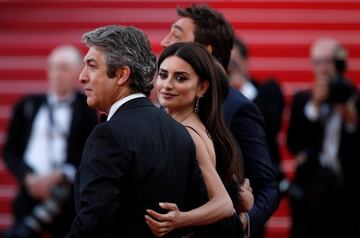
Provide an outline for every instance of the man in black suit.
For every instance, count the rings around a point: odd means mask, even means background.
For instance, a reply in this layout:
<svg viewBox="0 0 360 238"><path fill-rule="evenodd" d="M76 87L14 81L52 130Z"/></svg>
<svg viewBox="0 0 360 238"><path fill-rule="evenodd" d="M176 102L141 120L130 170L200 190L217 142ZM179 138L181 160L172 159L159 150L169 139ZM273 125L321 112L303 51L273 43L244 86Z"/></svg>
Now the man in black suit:
<svg viewBox="0 0 360 238"><path fill-rule="evenodd" d="M75 184L75 196L77 215L71 227L71 232L65 237L154 237L150 230L145 222L146 209L160 210L158 202L163 200L177 203L180 209L187 209L188 201L194 202L192 196L198 198L195 188L200 191L201 175L195 159L195 148L191 138L184 127L152 104L148 97L153 86L153 78L156 68L156 59L151 50L149 40L143 32L133 27L113 26L106 26L84 34L83 41L90 48L84 59L85 65L78 80L84 85L88 106L97 108L108 114L107 121L97 126L90 135L85 147L81 164ZM179 230L168 233L167 237L181 237ZM168 232L165 226L163 232Z"/></svg>
<svg viewBox="0 0 360 238"><path fill-rule="evenodd" d="M55 237L63 237L66 233L70 224L69 220L73 219L75 212L73 201L71 194L72 189L71 185L80 162L83 146L89 134L97 122L98 118L96 111L87 107L85 96L77 91L76 82L81 69L82 56L75 47L66 45L55 48L48 57L48 70L49 90L46 94L30 95L23 98L15 107L8 131L8 135L3 152L3 157L8 168L18 181L20 185L20 190L15 200L13 209L15 221L8 237L40 237L45 229ZM52 210L48 205L54 202L59 211ZM50 221L54 218L54 222Z"/></svg>
<svg viewBox="0 0 360 238"><path fill-rule="evenodd" d="M248 66L249 50L243 41L236 37L234 41L234 46L232 50L230 63L228 68L230 80L230 85L237 89L247 98L252 101L258 106L264 117L265 123L265 130L267 138L267 143L272 161L275 167L277 174L277 178L279 183L284 177L281 166L281 159L278 141L278 136L282 123L282 115L285 105L283 93L279 84L274 78L267 78L261 82L250 77Z"/></svg>
<svg viewBox="0 0 360 238"><path fill-rule="evenodd" d="M263 230L264 224L268 220L278 207L279 201L279 194L278 185L275 172L271 161L266 143L266 140L264 120L257 106L246 98L245 96L232 87L227 87L229 82L222 82L224 85L224 91L228 91L227 96L223 104L224 116L226 122L239 145L243 155L244 160L245 176L250 179L254 195L254 206L249 213L249 216L241 215L241 219L245 228L250 220L251 226L251 236ZM222 14L206 6L196 5L186 8L178 8L177 12L180 17L173 25L170 31L161 42L162 47L166 47L176 42L189 42L193 41L205 45L211 53L215 56L225 69L227 69L234 40L234 33L230 23L224 18Z"/></svg>
<svg viewBox="0 0 360 238"><path fill-rule="evenodd" d="M359 218L353 214L359 214L359 200L358 191L360 178L358 173L360 153L359 143L360 139L360 107L359 94L344 76L346 63L346 55L344 50L336 40L329 38L321 38L312 45L311 52L314 74L314 83L312 89L301 91L295 94L292 104L288 135L288 146L294 157L296 165L295 177L289 191L291 202L293 222L292 231L292 238L305 237L348 237L359 237Z"/></svg>
<svg viewBox="0 0 360 238"><path fill-rule="evenodd" d="M279 184L288 184L288 182L285 178L281 166L281 160L278 139L278 134L280 130L282 122L282 115L285 104L283 94L279 84L276 80L270 78L263 81L264 82L259 82L252 78L250 78L248 67L248 60L249 56L248 49L244 43L237 36L234 41L234 46L231 52L231 57L228 69L230 82L230 85L241 92L244 96L256 104L262 113L265 121L265 128L267 145L269 150L270 156L274 166ZM251 237L263 237L263 232L259 232L259 235L254 235ZM278 188L283 191L281 186ZM285 190L287 186L283 189Z"/></svg>

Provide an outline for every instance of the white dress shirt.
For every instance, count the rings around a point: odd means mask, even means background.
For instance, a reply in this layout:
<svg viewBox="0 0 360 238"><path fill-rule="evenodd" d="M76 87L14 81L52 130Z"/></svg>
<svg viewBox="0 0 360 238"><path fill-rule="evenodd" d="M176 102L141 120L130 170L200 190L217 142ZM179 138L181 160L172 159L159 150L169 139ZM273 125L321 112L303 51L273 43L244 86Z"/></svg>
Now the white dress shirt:
<svg viewBox="0 0 360 238"><path fill-rule="evenodd" d="M246 80L243 85L240 89L239 91L248 99L251 101L252 101L256 98L258 94L258 90L257 89L251 82L252 81Z"/></svg>
<svg viewBox="0 0 360 238"><path fill-rule="evenodd" d="M325 167L332 169L337 175L341 176L341 165L338 157L339 145L340 147L341 134L342 120L341 116L338 112L334 111L330 111L329 105L322 105L318 111L312 101L308 101L304 109L305 116L311 121L317 121L321 118L325 118L325 126L324 137L322 145L322 150L320 154L320 164Z"/></svg>
<svg viewBox="0 0 360 238"><path fill-rule="evenodd" d="M24 154L24 160L34 171L37 175L48 175L56 168L62 168L66 170L66 175L71 177L75 175L75 168L71 165L65 165L64 162L67 156L67 143L72 117L72 111L71 102L75 100L75 95L69 96L67 102L59 102L58 98L51 93L47 98L48 103L41 106L34 119L32 130L30 134L29 141ZM49 105L51 105L53 113L53 123L50 122Z"/></svg>

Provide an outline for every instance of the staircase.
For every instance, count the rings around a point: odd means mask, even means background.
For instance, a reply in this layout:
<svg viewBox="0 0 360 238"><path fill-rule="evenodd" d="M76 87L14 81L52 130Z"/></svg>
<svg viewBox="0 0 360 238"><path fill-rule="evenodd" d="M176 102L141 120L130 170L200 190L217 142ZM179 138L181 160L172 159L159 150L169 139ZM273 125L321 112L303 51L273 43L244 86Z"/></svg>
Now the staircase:
<svg viewBox="0 0 360 238"><path fill-rule="evenodd" d="M177 1L173 0L137 0L127 1L105 0L74 0L36 0L32 1L22 0L0 0L0 151L6 137L6 130L13 104L24 94L44 91L46 87L46 57L52 48L60 44L73 44L86 51L80 40L82 34L97 27L110 24L132 25L143 29L148 35L152 43L153 49L158 55L161 51L160 41L168 31L171 25L177 18L175 7L191 5L192 1L188 0ZM310 43L319 37L328 36L338 39L349 51L350 55L348 76L358 85L360 84L360 1L356 0L236 0L231 1L213 0L205 2L212 7L220 10L233 25L238 35L250 46L250 66L252 75L260 80L270 76L274 77L280 82L286 96L287 107L291 102L291 97L295 91L308 87L312 81L311 64L308 56ZM0 230L9 227L12 221L10 204L16 192L17 185L14 179L6 170L0 158ZM289 238L290 217L287 198L283 198L278 210L267 224L266 237ZM290 179L293 171L293 164L285 145L285 136L289 115L288 106L284 113L284 120L282 132L279 137L283 156L283 166Z"/></svg>

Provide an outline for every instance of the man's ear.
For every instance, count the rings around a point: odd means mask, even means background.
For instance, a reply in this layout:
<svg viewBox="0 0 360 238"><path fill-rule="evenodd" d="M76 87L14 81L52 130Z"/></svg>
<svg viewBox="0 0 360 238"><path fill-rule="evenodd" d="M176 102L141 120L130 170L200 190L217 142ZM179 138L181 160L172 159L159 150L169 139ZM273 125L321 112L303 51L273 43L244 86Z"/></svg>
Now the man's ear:
<svg viewBox="0 0 360 238"><path fill-rule="evenodd" d="M131 71L129 67L128 66L124 66L122 67L117 69L116 72L115 77L117 81L117 84L121 86L122 85L126 84L130 76Z"/></svg>
<svg viewBox="0 0 360 238"><path fill-rule="evenodd" d="M209 53L212 54L213 50L213 47L210 45L206 45L206 48Z"/></svg>

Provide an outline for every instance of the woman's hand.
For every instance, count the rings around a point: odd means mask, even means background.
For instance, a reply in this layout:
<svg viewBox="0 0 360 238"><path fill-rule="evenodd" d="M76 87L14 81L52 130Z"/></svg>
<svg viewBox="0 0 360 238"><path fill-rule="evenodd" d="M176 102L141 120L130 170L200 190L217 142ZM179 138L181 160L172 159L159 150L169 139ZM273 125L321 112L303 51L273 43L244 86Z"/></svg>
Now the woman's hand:
<svg viewBox="0 0 360 238"><path fill-rule="evenodd" d="M249 212L253 206L254 204L254 197L252 192L252 188L251 188L249 179L245 179L243 185L242 183L241 188L238 194L239 199L237 204L236 205L236 211L237 213L244 212Z"/></svg>
<svg viewBox="0 0 360 238"><path fill-rule="evenodd" d="M172 231L182 226L183 221L184 217L183 215L184 213L180 211L179 210L176 204L172 203L159 203L159 206L164 209L168 210L169 211L165 214L161 214L154 211L150 209L147 209L147 213L150 215L145 215L146 222L153 233L155 235L159 237L163 236Z"/></svg>

